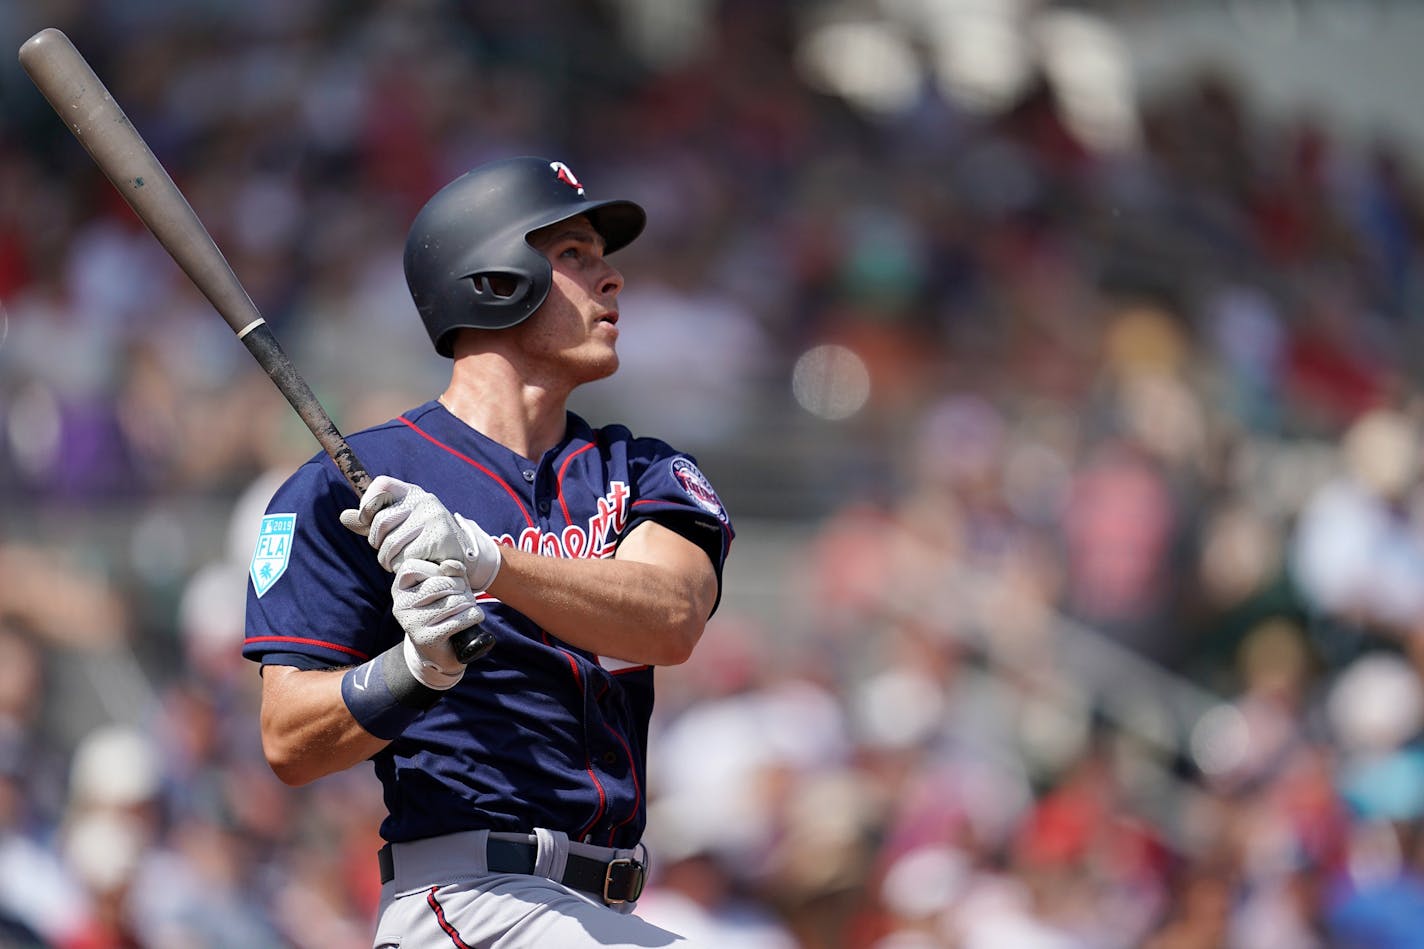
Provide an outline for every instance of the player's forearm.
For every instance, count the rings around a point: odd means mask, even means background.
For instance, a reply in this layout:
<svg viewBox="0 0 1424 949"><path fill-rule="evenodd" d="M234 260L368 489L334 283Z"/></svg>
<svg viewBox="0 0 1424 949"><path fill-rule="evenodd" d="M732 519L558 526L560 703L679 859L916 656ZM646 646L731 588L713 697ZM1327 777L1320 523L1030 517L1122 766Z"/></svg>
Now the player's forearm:
<svg viewBox="0 0 1424 949"><path fill-rule="evenodd" d="M670 665L686 662L703 631L712 603L695 578L660 565L621 559L591 560L553 558L511 549L506 553L499 574L489 592L568 644L608 657L641 664Z"/></svg>
<svg viewBox="0 0 1424 949"><path fill-rule="evenodd" d="M370 735L354 720L343 699L341 689L342 671L310 671L274 665L264 667L261 725L264 753L274 773L288 785L302 785L325 775L344 770L372 756L389 742Z"/></svg>

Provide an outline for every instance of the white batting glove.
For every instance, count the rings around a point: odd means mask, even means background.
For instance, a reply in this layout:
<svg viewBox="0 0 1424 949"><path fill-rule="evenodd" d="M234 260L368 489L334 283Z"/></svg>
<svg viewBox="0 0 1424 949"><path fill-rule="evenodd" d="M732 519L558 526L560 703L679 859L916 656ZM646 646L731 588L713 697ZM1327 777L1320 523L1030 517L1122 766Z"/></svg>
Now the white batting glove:
<svg viewBox="0 0 1424 949"><path fill-rule="evenodd" d="M448 510L438 498L418 486L387 476L377 476L363 495L358 508L343 511L340 516L341 523L353 532L367 537L382 567L395 572L403 560L422 560L434 563L455 560L463 562L471 591L483 592L492 584L502 562L499 546L478 524Z"/></svg>
<svg viewBox="0 0 1424 949"><path fill-rule="evenodd" d="M403 650L407 666L416 678L432 689L447 690L460 681L467 667L457 659L450 640L453 635L482 621L485 615L467 581L463 561L452 559L437 564L422 560L406 559L398 567L392 588L394 616L405 632Z"/></svg>

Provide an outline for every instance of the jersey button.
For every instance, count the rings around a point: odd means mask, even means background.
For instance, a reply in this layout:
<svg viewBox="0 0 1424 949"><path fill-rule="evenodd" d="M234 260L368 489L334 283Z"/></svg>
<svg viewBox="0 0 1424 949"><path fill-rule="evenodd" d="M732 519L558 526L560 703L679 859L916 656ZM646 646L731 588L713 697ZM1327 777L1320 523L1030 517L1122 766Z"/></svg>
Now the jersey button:
<svg viewBox="0 0 1424 949"><path fill-rule="evenodd" d="M539 501L538 510L541 516L547 516L550 512L551 506L548 500Z"/></svg>
<svg viewBox="0 0 1424 949"><path fill-rule="evenodd" d="M600 758L605 767L611 767L617 763L618 757L616 753L612 751L606 751Z"/></svg>
<svg viewBox="0 0 1424 949"><path fill-rule="evenodd" d="M534 470L523 470L522 475L525 481L531 483L535 480L536 474Z"/></svg>

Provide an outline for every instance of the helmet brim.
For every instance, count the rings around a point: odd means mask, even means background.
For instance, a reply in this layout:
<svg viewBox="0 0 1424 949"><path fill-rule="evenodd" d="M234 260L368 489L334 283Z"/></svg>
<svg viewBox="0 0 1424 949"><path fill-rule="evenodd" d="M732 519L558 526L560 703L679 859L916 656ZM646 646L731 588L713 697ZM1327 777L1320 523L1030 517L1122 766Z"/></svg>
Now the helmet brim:
<svg viewBox="0 0 1424 949"><path fill-rule="evenodd" d="M646 224L646 214L643 208L634 202L618 199L611 199L592 203L585 211L592 225L605 241L604 253L612 253L629 245L642 233Z"/></svg>

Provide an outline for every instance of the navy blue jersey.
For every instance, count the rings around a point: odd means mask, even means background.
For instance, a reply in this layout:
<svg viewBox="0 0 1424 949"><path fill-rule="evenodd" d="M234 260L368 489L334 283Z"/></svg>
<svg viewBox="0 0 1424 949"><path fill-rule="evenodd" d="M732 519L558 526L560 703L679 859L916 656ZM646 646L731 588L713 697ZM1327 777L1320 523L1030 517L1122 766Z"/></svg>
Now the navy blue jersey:
<svg viewBox="0 0 1424 949"><path fill-rule="evenodd" d="M572 839L627 848L639 841L645 822L645 749L653 696L653 668L609 660L568 645L492 597L483 595L484 626L498 637L494 653L470 666L461 682L373 759L389 813L381 832L387 840L404 841L469 829L527 832L536 826L562 830ZM725 510L692 458L655 439L635 437L621 425L595 430L571 412L564 440L534 462L479 434L433 400L388 423L349 436L351 447L369 470L420 485L503 543L549 556L599 558L612 556L621 537L645 519L667 526L705 549L719 575L734 532ZM309 669L357 665L399 643L404 633L391 615L391 574L382 569L367 541L339 524L338 513L357 504L354 493L324 453L306 463L275 493L264 518L249 577L244 655L258 661Z"/></svg>

